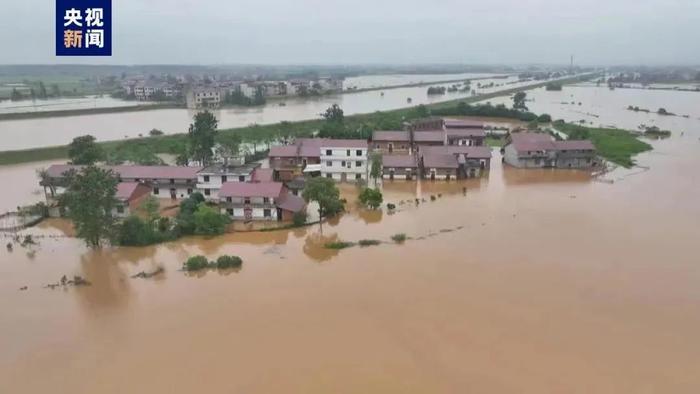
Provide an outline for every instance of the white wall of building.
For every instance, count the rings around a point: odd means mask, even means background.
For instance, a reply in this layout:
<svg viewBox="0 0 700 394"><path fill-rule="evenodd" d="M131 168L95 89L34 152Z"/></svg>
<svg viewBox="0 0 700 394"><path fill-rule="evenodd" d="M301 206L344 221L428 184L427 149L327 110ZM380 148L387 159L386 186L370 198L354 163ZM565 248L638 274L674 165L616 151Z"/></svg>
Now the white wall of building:
<svg viewBox="0 0 700 394"><path fill-rule="evenodd" d="M344 173L347 181L354 181L359 175L359 179L366 179L367 175L367 167L368 163L367 148L349 148L327 147L321 147L321 175L328 177L329 173L333 179L341 181Z"/></svg>

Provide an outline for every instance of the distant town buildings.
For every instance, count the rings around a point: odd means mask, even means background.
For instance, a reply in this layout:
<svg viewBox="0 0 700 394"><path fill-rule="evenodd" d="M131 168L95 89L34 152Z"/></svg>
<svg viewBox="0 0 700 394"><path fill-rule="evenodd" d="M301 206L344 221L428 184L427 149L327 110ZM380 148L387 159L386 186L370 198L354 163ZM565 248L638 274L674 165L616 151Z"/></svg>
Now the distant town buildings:
<svg viewBox="0 0 700 394"><path fill-rule="evenodd" d="M124 97L145 101L151 101L184 100L188 108L217 108L226 104L234 104L253 105L262 103L267 98L298 96L310 96L341 92L343 88L343 77L323 77L303 79L277 80L240 80L224 77L204 77L198 78L181 76L177 77L167 75L162 76L136 77L124 80L120 84ZM238 98L249 99L248 104ZM226 97L233 98L227 101Z"/></svg>

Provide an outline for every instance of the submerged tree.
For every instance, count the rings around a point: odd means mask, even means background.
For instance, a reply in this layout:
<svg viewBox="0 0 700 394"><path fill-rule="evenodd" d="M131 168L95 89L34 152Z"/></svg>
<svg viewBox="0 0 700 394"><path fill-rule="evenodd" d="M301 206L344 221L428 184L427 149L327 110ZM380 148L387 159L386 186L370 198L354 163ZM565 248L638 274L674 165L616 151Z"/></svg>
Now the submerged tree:
<svg viewBox="0 0 700 394"><path fill-rule="evenodd" d="M381 176L382 168L382 156L378 153L374 153L371 157L371 163L370 176L374 179L375 189L377 186L377 178Z"/></svg>
<svg viewBox="0 0 700 394"><path fill-rule="evenodd" d="M188 136L190 150L193 160L197 161L202 165L206 166L212 158L212 149L214 146L217 133L218 122L215 116L209 110L195 114L194 121L189 127Z"/></svg>
<svg viewBox="0 0 700 394"><path fill-rule="evenodd" d="M99 247L102 240L109 238L113 231L114 221L111 210L115 207L116 201L115 197L118 180L112 171L99 168L91 165L69 176L69 186L64 198L68 209L68 215L73 221L76 231L76 236L84 240L89 247Z"/></svg>
<svg viewBox="0 0 700 394"><path fill-rule="evenodd" d="M318 203L319 207L318 211L320 219L329 216L335 215L343 209L343 204L339 197L340 195L339 191L332 179L319 177L309 179L305 186L302 196L306 202L314 201Z"/></svg>
<svg viewBox="0 0 700 394"><path fill-rule="evenodd" d="M383 203L383 198L382 194L379 190L375 189L365 188L360 192L358 199L361 204L372 209L377 209Z"/></svg>
<svg viewBox="0 0 700 394"><path fill-rule="evenodd" d="M526 107L525 102L527 94L521 91L514 94L513 99L513 107L514 109L523 110L527 110L527 105Z"/></svg>

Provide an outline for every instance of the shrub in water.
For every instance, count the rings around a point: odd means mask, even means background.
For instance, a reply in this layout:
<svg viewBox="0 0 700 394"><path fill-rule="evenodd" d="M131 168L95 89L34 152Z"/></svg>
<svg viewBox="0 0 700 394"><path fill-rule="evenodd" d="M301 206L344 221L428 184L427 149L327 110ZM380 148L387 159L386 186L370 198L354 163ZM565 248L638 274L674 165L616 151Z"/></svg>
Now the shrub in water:
<svg viewBox="0 0 700 394"><path fill-rule="evenodd" d="M218 258L216 262L216 267L219 269L236 268L241 267L242 263L242 259L240 257L236 256L223 255Z"/></svg>
<svg viewBox="0 0 700 394"><path fill-rule="evenodd" d="M197 256L193 256L189 258L184 264L183 269L187 271L196 271L204 269L208 267L209 263L205 256L198 255Z"/></svg>
<svg viewBox="0 0 700 394"><path fill-rule="evenodd" d="M398 243L403 243L407 238L406 234L403 233L399 233L394 235L390 238L395 242Z"/></svg>
<svg viewBox="0 0 700 394"><path fill-rule="evenodd" d="M293 225L297 227L303 226L306 222L307 218L307 213L304 211L300 211L293 214Z"/></svg>
<svg viewBox="0 0 700 394"><path fill-rule="evenodd" d="M335 241L337 242L330 242L325 244L324 247L330 249L340 249L347 248L355 245L354 244L353 242Z"/></svg>
<svg viewBox="0 0 700 394"><path fill-rule="evenodd" d="M358 242L359 245L363 247L370 246L378 245L382 242L381 241L372 239L363 239Z"/></svg>

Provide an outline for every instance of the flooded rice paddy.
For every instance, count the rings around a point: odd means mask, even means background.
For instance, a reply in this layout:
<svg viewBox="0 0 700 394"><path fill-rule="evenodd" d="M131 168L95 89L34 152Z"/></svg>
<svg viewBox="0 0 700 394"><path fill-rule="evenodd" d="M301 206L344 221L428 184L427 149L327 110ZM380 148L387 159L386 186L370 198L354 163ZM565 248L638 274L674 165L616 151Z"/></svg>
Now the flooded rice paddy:
<svg viewBox="0 0 700 394"><path fill-rule="evenodd" d="M63 220L48 220L28 231L36 236L40 245L0 253L0 392L149 393L223 392L346 393L696 393L700 388L700 268L698 241L700 237L700 130L695 126L653 143L655 150L637 156L640 168L614 170L601 181L584 172L567 170L519 170L502 166L496 151L488 177L460 182L387 182L382 186L385 202L397 203L396 212L362 210L351 204L357 192L353 186L342 185L342 193L351 202L349 212L324 224L299 229L252 233L240 232L210 239L194 237L152 247L87 250ZM2 209L10 209L25 198L38 198L34 168L45 163L0 168L8 187L0 197ZM179 271L182 261L197 253L213 259L222 254L236 254L245 260L241 271L213 271L192 275ZM58 281L62 275L81 275L93 285L50 290L41 286ZM382 245L333 250L322 247L327 241L381 240ZM148 280L131 276L160 267L166 271ZM402 246L390 239L397 232L410 237ZM626 104L612 121L626 122ZM545 101L535 94L531 108Z"/></svg>

